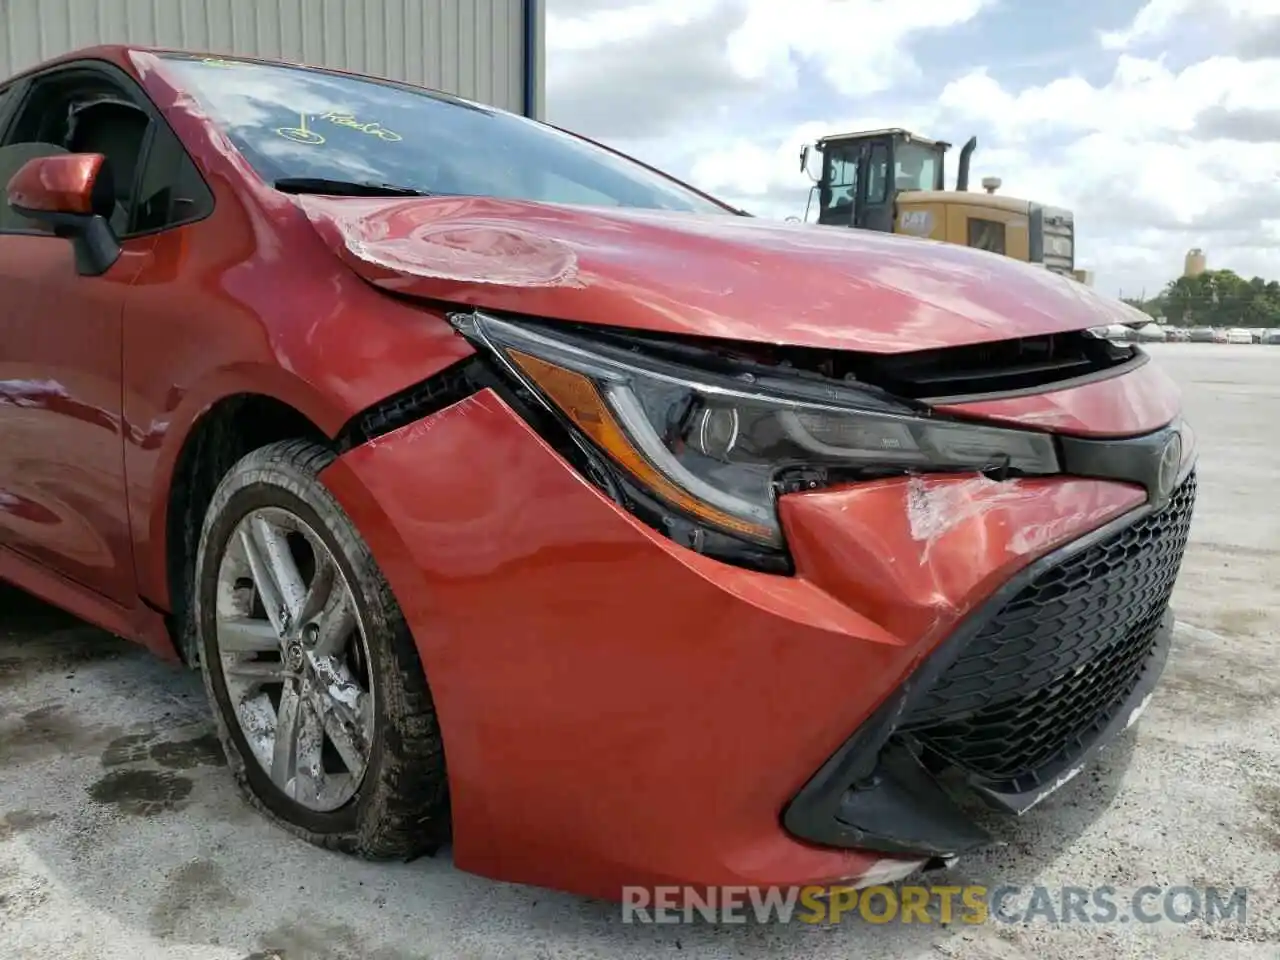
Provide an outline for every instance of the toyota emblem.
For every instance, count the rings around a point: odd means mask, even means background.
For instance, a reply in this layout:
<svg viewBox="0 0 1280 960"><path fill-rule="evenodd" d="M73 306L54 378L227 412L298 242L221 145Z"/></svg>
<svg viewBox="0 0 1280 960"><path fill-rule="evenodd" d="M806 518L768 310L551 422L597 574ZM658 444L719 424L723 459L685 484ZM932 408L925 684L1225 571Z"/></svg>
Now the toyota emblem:
<svg viewBox="0 0 1280 960"><path fill-rule="evenodd" d="M1173 433L1166 442L1160 453L1156 479L1158 497L1163 500L1171 494L1176 483L1182 460L1182 447L1181 438L1178 433Z"/></svg>

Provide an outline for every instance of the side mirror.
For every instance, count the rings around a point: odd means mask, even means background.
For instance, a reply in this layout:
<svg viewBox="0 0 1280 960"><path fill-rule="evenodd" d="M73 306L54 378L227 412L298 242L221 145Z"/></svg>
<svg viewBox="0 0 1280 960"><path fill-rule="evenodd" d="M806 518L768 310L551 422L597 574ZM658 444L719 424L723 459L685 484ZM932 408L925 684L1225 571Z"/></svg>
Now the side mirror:
<svg viewBox="0 0 1280 960"><path fill-rule="evenodd" d="M809 143L802 146L800 153L800 164L801 172L806 174L816 184L820 181L822 173L822 150L813 143ZM812 168L815 159L818 164L818 171L816 174Z"/></svg>
<svg viewBox="0 0 1280 960"><path fill-rule="evenodd" d="M81 274L95 276L104 273L120 257L120 247L109 224L115 205L114 186L110 170L102 154L60 154L30 160L17 171L7 184L7 202L18 213L28 219L49 225L57 236L72 239L75 248L77 267Z"/></svg>

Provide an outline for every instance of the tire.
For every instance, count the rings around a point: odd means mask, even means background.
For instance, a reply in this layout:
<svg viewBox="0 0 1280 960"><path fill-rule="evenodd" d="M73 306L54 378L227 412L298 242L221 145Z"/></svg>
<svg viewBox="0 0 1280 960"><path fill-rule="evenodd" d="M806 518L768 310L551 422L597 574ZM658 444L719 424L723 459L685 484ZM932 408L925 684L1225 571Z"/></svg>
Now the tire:
<svg viewBox="0 0 1280 960"><path fill-rule="evenodd" d="M205 685L231 773L250 804L287 830L319 846L371 859L409 859L434 852L449 836L448 786L442 741L427 681L404 616L364 541L317 475L334 459L331 452L309 441L291 440L268 445L246 455L224 477L213 495L201 532L193 589L193 612ZM299 584L305 559L297 559L298 550L311 555L316 572L324 565L336 592L345 587L343 607L356 626L347 632L349 655L308 659L301 640L283 640L274 657L287 678L278 690L276 711L290 688L297 723L291 725L276 715L272 736L292 758L296 773L281 786L274 748L267 747L263 728L242 720L236 704L250 701L270 713L272 684L242 679L239 674L272 658L271 652L223 654L229 624L249 622L225 613L232 596L260 611L274 581ZM342 715L342 740L350 752L342 755L326 724L322 740L274 735L281 730L317 730L338 715L331 684L312 669L315 663L338 664L368 698ZM288 533L298 578L249 578L230 580L239 563L256 574L251 559L272 556L256 547L255 532L265 528L267 542L278 544L276 520L290 523L298 519L302 533ZM288 623L282 611L272 639L294 630L314 641L329 607L306 628ZM364 757L363 774L344 773L335 758ZM328 793L329 806L320 803L322 780ZM270 619L253 620L259 629L274 626ZM339 767L338 773L317 772L317 767ZM308 757L329 760L299 761L305 747ZM245 683L251 692L234 701ZM308 702L335 708L329 714ZM287 776L290 759L278 764ZM245 729L253 732L256 755Z"/></svg>

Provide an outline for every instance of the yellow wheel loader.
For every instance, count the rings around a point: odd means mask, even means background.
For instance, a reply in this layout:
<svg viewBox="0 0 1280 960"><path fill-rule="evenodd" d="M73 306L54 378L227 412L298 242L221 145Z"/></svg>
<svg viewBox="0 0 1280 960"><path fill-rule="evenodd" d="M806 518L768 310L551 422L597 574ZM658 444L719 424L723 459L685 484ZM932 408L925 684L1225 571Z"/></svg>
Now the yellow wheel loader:
<svg viewBox="0 0 1280 960"><path fill-rule="evenodd" d="M812 206L816 198L818 224L893 232L975 247L1037 264L1089 284L1092 275L1075 267L1074 215L1068 210L997 194L999 178L983 179L984 193L968 191L970 161L978 140L974 136L961 148L954 190L946 190L944 162L950 143L923 138L900 128L828 136L801 148L801 170L815 180L804 219L812 222ZM815 159L820 159L820 171L815 171Z"/></svg>

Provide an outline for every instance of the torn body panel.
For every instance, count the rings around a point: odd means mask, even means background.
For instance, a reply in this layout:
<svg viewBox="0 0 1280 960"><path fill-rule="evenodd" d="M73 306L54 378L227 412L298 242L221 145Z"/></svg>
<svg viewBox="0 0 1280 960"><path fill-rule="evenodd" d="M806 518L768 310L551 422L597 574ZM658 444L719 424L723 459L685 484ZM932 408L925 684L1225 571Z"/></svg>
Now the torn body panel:
<svg viewBox="0 0 1280 960"><path fill-rule="evenodd" d="M800 843L781 827L778 816L790 797L902 680L942 622L970 605L996 573L1033 557L1037 545L1009 546L1013 523L1077 515L1082 525L1142 494L1086 480L1054 499L1046 488L1012 486L1013 500L966 479L973 498L988 505L934 537L930 550L911 535L905 507L912 481L784 498L784 520L806 566L798 577L782 577L731 567L684 549L637 521L578 475L493 392L486 390L352 450L327 469L323 479L359 526L403 605L437 704L450 771L456 863L474 873L613 898L623 883L781 884L856 880L884 856ZM878 546L881 551L862 588L848 576ZM907 599L896 603L887 596L890 581L907 590ZM622 808L629 830L615 828Z"/></svg>
<svg viewBox="0 0 1280 960"><path fill-rule="evenodd" d="M897 636L927 648L999 584L1035 558L1142 504L1147 497L1142 487L1115 482L1077 479L1026 479L997 482L981 476L898 478L782 498L780 509L797 572Z"/></svg>
<svg viewBox="0 0 1280 960"><path fill-rule="evenodd" d="M486 390L427 419L353 449L325 471L324 480L359 526L406 611L437 706L450 770L456 863L480 874L616 898L623 883L665 883L687 878L709 883L789 883L856 878L881 857L809 847L788 837L776 821L783 802L871 707L853 678L896 672L907 651L894 639L808 582L730 568L682 549L631 518L577 475L495 395ZM615 812L623 807L632 824L619 834ZM465 451L469 469L456 469Z"/></svg>

